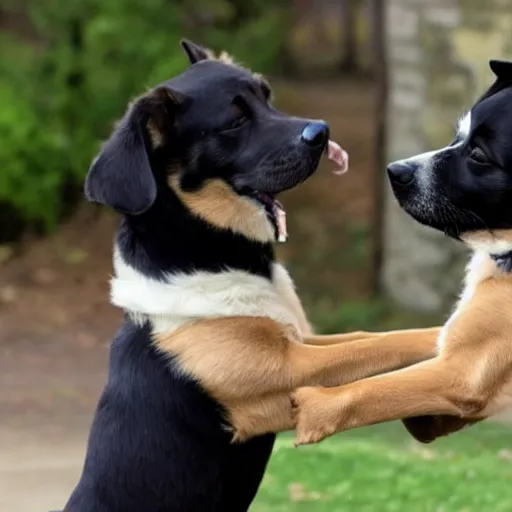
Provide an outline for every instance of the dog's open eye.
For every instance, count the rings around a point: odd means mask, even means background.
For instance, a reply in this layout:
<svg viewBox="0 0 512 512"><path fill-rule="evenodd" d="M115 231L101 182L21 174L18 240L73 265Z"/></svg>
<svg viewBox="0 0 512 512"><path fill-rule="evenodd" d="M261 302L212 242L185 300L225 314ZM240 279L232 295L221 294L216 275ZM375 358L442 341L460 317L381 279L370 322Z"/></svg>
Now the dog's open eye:
<svg viewBox="0 0 512 512"><path fill-rule="evenodd" d="M471 151L469 155L470 159L477 164L482 165L486 165L491 164L487 155L482 149L478 147L474 147Z"/></svg>

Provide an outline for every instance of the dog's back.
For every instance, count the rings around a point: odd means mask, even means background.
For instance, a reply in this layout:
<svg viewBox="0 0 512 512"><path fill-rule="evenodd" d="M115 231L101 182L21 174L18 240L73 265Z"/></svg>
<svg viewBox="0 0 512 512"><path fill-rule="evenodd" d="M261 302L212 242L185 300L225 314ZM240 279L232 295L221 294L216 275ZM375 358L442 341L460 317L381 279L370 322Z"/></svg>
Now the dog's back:
<svg viewBox="0 0 512 512"><path fill-rule="evenodd" d="M87 456L81 479L63 512L133 512L150 511L181 512L247 510L256 492L273 445L274 436L265 436L243 444L231 444L231 435L222 427L222 411L191 379L174 371L172 365L152 348L149 328L136 326L128 320L119 331L111 350L109 380L99 403L91 430Z"/></svg>

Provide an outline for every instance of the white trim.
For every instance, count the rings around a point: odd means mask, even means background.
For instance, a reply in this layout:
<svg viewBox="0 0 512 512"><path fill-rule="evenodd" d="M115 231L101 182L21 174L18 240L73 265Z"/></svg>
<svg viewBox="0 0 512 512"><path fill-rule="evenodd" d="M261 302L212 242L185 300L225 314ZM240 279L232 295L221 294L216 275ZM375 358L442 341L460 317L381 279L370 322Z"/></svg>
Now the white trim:
<svg viewBox="0 0 512 512"><path fill-rule="evenodd" d="M470 132L471 126L471 111L467 112L463 117L462 116L458 123L458 132L464 139L467 138Z"/></svg>
<svg viewBox="0 0 512 512"><path fill-rule="evenodd" d="M112 303L128 312L134 320L140 323L149 317L155 332L167 332L189 322L203 318L212 318L236 316L258 316L270 318L280 323L293 325L300 331L300 321L287 295L283 290L288 290L292 286L290 277L281 265L274 264L272 281L243 271L229 269L220 273L205 272L201 271L190 274L175 274L166 276L165 281L160 281L144 276L126 263L117 248L114 251L115 276L111 280L110 298Z"/></svg>

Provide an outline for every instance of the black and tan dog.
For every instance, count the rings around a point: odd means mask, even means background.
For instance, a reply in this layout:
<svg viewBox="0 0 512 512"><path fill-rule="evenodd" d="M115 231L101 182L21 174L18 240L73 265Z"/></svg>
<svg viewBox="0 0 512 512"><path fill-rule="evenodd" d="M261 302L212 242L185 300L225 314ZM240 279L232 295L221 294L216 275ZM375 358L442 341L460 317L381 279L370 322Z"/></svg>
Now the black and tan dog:
<svg viewBox="0 0 512 512"><path fill-rule="evenodd" d="M182 43L192 64L184 73L154 89L133 103L92 165L86 180L86 194L91 200L111 206L124 215L115 243L111 301L126 312L125 321L112 344L108 382L101 398L91 430L83 474L66 507L66 512L246 512L256 493L273 447L274 433L294 428L289 393L299 385L337 385L425 360L435 354L435 346L418 337L414 343L403 344L395 337L378 339L368 333L314 337L287 271L274 260L274 243L286 235L283 209L274 196L309 178L325 152L343 168L347 156L330 138L327 124L287 116L271 107L269 85L259 76L190 42Z"/></svg>
<svg viewBox="0 0 512 512"><path fill-rule="evenodd" d="M298 415L297 437L298 443L316 442L331 434L355 427L404 418L408 430L419 440L427 442L504 411L512 406L512 62L491 61L490 65L496 76L495 82L460 122L455 140L447 147L391 164L388 171L394 192L401 206L418 221L465 242L474 252L467 270L464 289L458 305L444 327L424 332L428 344L437 339L438 354L435 358L401 370L332 389L302 388L293 395ZM414 344L418 342L412 335L407 342Z"/></svg>

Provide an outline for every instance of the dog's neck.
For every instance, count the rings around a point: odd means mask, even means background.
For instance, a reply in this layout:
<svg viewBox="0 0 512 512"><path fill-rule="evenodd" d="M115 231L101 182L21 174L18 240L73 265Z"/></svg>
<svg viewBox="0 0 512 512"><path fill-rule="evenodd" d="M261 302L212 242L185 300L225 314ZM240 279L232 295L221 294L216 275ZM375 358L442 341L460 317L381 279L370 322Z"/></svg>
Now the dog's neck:
<svg viewBox="0 0 512 512"><path fill-rule="evenodd" d="M473 296L477 287L484 282L490 279L494 280L511 279L512 273L508 266L512 257L512 252L501 261L499 259L501 255L490 254L489 252L481 250L475 250L466 268L466 272L464 282L464 287L459 305L466 302L469 298ZM503 253L504 257L507 253ZM495 259L498 255L498 260Z"/></svg>
<svg viewBox="0 0 512 512"><path fill-rule="evenodd" d="M254 240L229 230L217 229L191 213L172 192L168 191L163 197L158 197L154 206L142 215L124 217L117 234L116 244L123 257L124 261L142 274L158 280L163 280L167 274L197 271L220 272L226 267L269 278L274 257L274 248L273 243Z"/></svg>
<svg viewBox="0 0 512 512"><path fill-rule="evenodd" d="M240 270L226 269L222 272L199 271L191 273L183 273L169 274L159 280L143 275L125 261L117 247L114 252L115 277L111 278L111 302L126 311L134 322L141 324L150 321L154 332L169 332L185 324L198 320L234 316L251 316L268 317L280 323L293 325L301 332L302 328L300 315L297 311L296 297L293 290L293 284L286 270L276 262L272 264L270 279Z"/></svg>
<svg viewBox="0 0 512 512"><path fill-rule="evenodd" d="M461 238L474 252L474 261L480 261L489 260L493 262L495 267L502 272L507 273L512 273L512 231L508 230L496 230L494 231L482 230L464 233Z"/></svg>

